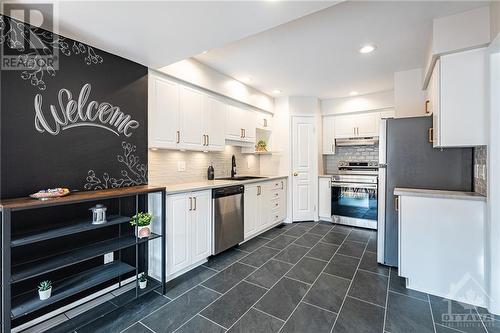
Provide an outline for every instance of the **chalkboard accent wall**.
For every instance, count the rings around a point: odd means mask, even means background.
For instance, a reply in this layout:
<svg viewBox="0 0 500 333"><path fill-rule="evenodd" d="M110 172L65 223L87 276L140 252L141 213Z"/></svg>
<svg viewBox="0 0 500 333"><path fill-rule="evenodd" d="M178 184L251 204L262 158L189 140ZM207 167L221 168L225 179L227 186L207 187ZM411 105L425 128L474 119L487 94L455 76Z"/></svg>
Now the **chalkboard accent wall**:
<svg viewBox="0 0 500 333"><path fill-rule="evenodd" d="M33 51L22 47L26 43L21 33L13 34L12 30L27 31L34 38L47 45L46 50L58 52L57 69L43 66L19 70L1 70L1 170L0 198L22 197L44 188L67 187L73 190L90 190L147 184L147 67L90 46L14 20L0 14L0 41L2 45L2 55L13 54L21 59ZM45 52L39 49L34 52Z"/></svg>

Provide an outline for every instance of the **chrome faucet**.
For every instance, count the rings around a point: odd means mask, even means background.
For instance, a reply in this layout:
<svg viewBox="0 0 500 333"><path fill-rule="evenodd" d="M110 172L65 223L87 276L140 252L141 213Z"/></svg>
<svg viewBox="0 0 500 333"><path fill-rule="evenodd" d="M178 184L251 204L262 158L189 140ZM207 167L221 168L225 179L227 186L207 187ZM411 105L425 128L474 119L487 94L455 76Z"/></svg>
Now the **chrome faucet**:
<svg viewBox="0 0 500 333"><path fill-rule="evenodd" d="M231 174L231 178L234 178L237 172L236 171L236 160L234 155L232 155L232 163Z"/></svg>

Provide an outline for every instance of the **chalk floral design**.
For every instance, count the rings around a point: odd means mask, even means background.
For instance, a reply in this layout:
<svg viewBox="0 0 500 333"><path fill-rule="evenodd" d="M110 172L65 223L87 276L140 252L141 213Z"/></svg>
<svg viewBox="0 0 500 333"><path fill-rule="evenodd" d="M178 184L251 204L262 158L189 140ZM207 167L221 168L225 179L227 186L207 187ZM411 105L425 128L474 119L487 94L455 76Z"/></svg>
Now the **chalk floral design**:
<svg viewBox="0 0 500 333"><path fill-rule="evenodd" d="M22 64L25 69L21 73L21 78L29 82L40 90L46 90L45 76L52 77L56 76L56 71L53 65L58 59L58 55L54 54L54 50L59 50L64 56L79 55L84 56L84 62L86 65L99 64L103 62L103 58L95 52L94 48L79 42L70 40L47 31L13 19L9 19L9 25L1 14L0 17L0 43L21 53L17 57L17 61ZM24 45L30 45L30 50L28 53Z"/></svg>
<svg viewBox="0 0 500 333"><path fill-rule="evenodd" d="M120 178L110 176L108 172L104 172L101 179L97 176L94 170L89 170L87 174L85 188L87 190L97 190L102 189L126 187L147 184L147 164L141 164L138 156L133 154L136 150L136 146L123 141L122 143L123 155L117 155L117 160L121 163L124 168L120 173Z"/></svg>

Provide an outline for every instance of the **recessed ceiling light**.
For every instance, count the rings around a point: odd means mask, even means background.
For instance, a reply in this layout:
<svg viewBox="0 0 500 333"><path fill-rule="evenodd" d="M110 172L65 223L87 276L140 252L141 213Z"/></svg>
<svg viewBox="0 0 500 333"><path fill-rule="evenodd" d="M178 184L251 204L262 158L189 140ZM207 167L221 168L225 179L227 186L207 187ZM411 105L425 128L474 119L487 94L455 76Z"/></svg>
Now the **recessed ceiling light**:
<svg viewBox="0 0 500 333"><path fill-rule="evenodd" d="M204 54L206 54L210 51L206 50L205 50L201 53Z"/></svg>
<svg viewBox="0 0 500 333"><path fill-rule="evenodd" d="M241 82L248 83L252 81L253 80L249 77L242 77L240 80Z"/></svg>
<svg viewBox="0 0 500 333"><path fill-rule="evenodd" d="M351 96L355 96L358 95L358 92L356 91L352 91L348 94Z"/></svg>
<svg viewBox="0 0 500 333"><path fill-rule="evenodd" d="M283 92L281 90L277 89L273 90L273 93L276 94L280 94Z"/></svg>
<svg viewBox="0 0 500 333"><path fill-rule="evenodd" d="M360 53L365 54L370 53L376 50L377 47L376 46L371 44L367 44L367 45L362 46L359 50Z"/></svg>

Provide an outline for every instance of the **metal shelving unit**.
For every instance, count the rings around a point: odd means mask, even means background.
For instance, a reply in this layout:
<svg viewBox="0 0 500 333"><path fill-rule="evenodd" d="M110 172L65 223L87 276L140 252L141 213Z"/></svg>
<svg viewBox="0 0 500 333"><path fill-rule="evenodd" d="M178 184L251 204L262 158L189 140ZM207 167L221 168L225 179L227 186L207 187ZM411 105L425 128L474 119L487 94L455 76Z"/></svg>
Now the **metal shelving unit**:
<svg viewBox="0 0 500 333"><path fill-rule="evenodd" d="M5 200L0 203L2 222L2 258L1 295L2 332L10 332L13 321L22 322L53 311L58 308L73 303L75 299L87 297L100 289L136 285L128 291L117 297L117 302L124 305L152 291L160 289L165 294L165 269L162 268L161 281L148 277L148 288L140 290L137 276L143 271L147 272L149 242L157 240L161 242L161 259L165 261L165 188L146 186L74 193L68 196L47 201L37 201L25 198ZM141 211L147 211L147 196L153 193L161 195L161 212L159 234L158 229L147 238L137 238L134 233L137 229L129 224L131 216ZM73 209L82 215L87 208L100 201L110 202L114 214L109 215L106 224L93 225L88 218L49 219L45 217L57 214L58 210ZM35 282L48 278L53 282L52 296L46 300L39 300ZM112 252L114 260L108 263L98 258ZM35 214L30 214L29 210L35 210ZM33 224L33 219L41 219ZM29 225L23 229L23 223Z"/></svg>

